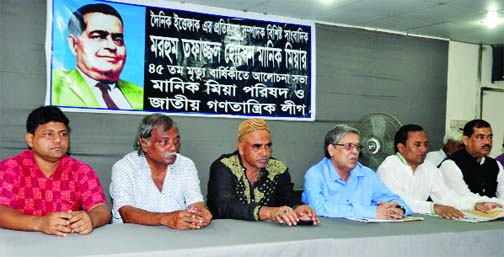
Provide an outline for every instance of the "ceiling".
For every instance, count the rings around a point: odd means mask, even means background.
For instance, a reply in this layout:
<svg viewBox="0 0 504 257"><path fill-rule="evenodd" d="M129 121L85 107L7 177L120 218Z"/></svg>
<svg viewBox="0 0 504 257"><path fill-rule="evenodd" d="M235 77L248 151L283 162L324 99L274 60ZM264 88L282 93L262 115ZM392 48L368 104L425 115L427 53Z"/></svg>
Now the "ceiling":
<svg viewBox="0 0 504 257"><path fill-rule="evenodd" d="M489 12L494 11L499 17L504 17L504 0L254 0L184 0L180 2L230 9L276 15L304 19L319 22L348 25L376 29L389 30L404 33L444 38L468 43L493 45L498 44L504 44L504 18L499 25L492 29L487 28L483 23Z"/></svg>

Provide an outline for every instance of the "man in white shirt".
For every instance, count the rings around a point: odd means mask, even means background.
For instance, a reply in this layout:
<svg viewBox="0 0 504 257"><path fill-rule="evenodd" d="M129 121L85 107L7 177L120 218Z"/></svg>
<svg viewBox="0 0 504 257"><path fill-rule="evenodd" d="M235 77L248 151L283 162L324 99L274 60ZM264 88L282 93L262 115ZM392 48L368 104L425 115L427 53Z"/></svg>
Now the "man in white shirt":
<svg viewBox="0 0 504 257"><path fill-rule="evenodd" d="M385 185L393 192L399 195L412 208L413 212L428 214L436 214L444 218L453 219L463 218L464 214L458 209L465 210L470 210L475 209L480 211L487 212L502 205L491 202L485 202L484 199L476 196L461 196L451 190L445 185L440 171L431 162L425 162L425 158L428 148L428 141L423 128L417 125L408 124L400 128L395 137L395 142L396 154L387 157L377 170L377 174ZM433 202L426 201L430 196Z"/></svg>
<svg viewBox="0 0 504 257"><path fill-rule="evenodd" d="M445 182L451 189L462 195L469 195L474 194L484 196L489 198L493 198L498 197L498 200L504 199L504 173L503 166L494 159L488 156L491 150L493 142L493 136L492 129L489 123L483 120L476 119L468 122L464 127L463 138L465 148L449 156L447 160L443 161L440 166Z"/></svg>
<svg viewBox="0 0 504 257"><path fill-rule="evenodd" d="M451 128L446 131L443 140L443 146L440 150L428 152L426 158L429 161L437 167L445 158L453 153L458 151L463 148L462 136L462 130L457 128Z"/></svg>
<svg viewBox="0 0 504 257"><path fill-rule="evenodd" d="M145 117L140 124L134 145L135 151L127 154L112 167L112 181L110 187L110 192L113 202L113 223L133 223L147 225L161 225L176 229L198 229L209 225L212 219L212 215L203 200L199 185L198 173L192 160L178 153L180 145L180 138L177 127L169 117L159 114L154 114Z"/></svg>

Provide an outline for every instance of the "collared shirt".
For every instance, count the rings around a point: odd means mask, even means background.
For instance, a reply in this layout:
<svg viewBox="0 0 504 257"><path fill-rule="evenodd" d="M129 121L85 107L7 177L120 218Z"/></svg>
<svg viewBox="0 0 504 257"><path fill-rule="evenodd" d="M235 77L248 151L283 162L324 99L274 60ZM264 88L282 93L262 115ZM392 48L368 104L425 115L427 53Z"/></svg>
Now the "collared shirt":
<svg viewBox="0 0 504 257"><path fill-rule="evenodd" d="M431 162L433 165L437 167L447 156L443 150L443 149L438 150L440 151L434 151L428 152L426 156L426 160Z"/></svg>
<svg viewBox="0 0 504 257"><path fill-rule="evenodd" d="M97 204L106 204L106 200L101 186L99 180L94 171L90 166L66 155L64 155L55 171L48 178L39 168L35 160L31 150L27 150L16 156L5 160L0 163L0 205L4 205L22 212L29 215L44 216L52 212L58 212L77 211L81 209L88 211Z"/></svg>
<svg viewBox="0 0 504 257"><path fill-rule="evenodd" d="M479 196L479 194L472 193L464 180L462 171L453 160L445 160L440 167L444 180L447 186L456 192L460 195L472 195ZM498 200L500 199L504 199L504 173L503 166L498 161L497 163L499 170L497 178L497 189L496 194L499 199L495 198L483 197L488 201L495 201L500 203L504 203L504 200ZM482 157L479 164L482 165L485 161L485 157Z"/></svg>
<svg viewBox="0 0 504 257"><path fill-rule="evenodd" d="M114 84L109 84L110 88L109 94L112 99L119 109L133 109L129 103L120 89L117 85L117 83L112 83ZM99 88L95 86L99 81L93 79L89 77L79 69L77 69L88 85L96 98L101 108L108 108L102 96L102 92Z"/></svg>
<svg viewBox="0 0 504 257"><path fill-rule="evenodd" d="M160 191L153 181L151 170L144 155L139 156L137 152L135 151L127 154L120 160L115 163L112 168L112 175L110 187L110 193L113 200L112 223L122 223L123 221L119 211L120 208L127 205L151 212L170 212L187 209L191 204L204 201L199 185L198 172L192 160L178 153L175 162L167 167L167 172L163 184L162 192Z"/></svg>
<svg viewBox="0 0 504 257"><path fill-rule="evenodd" d="M500 162L501 165L504 165L504 153L500 155L495 158L498 162Z"/></svg>
<svg viewBox="0 0 504 257"><path fill-rule="evenodd" d="M287 166L279 160L271 158L266 167L260 170L259 177L252 186L249 182L246 175L246 170L243 166L239 155L237 151L233 153L223 155L213 162L210 169L210 175L208 185L208 195L207 197L208 205L215 218L226 218L244 220L259 220L259 211L262 206L278 207L286 205L292 207L302 204L300 200L293 191L293 184Z"/></svg>
<svg viewBox="0 0 504 257"><path fill-rule="evenodd" d="M433 203L452 206L462 210L473 210L476 203L485 199L475 196L461 196L447 187L441 174L440 170L431 163L427 161L417 166L415 171L409 166L401 154L397 153L386 158L379 167L377 171L377 175L388 188L393 192L399 195L412 208L413 212L428 214L432 213ZM426 201L430 196L433 202Z"/></svg>
<svg viewBox="0 0 504 257"><path fill-rule="evenodd" d="M358 163L356 167L350 171L350 177L346 182L340 177L329 158L325 158L317 164L311 167L305 175L305 180L304 191L302 197L304 203L306 203L316 211L317 215L328 217L355 217L376 218L376 211L377 207L380 202L396 202L406 209L405 215L410 215L412 212L405 202L397 195L391 192L379 179L373 170Z"/></svg>

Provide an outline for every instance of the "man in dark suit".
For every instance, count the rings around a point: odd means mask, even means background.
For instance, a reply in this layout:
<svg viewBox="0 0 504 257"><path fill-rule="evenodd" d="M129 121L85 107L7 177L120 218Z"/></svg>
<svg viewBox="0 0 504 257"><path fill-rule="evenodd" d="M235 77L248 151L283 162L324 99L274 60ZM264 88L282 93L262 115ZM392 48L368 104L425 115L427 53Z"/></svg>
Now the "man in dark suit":
<svg viewBox="0 0 504 257"><path fill-rule="evenodd" d="M71 71L61 70L54 70L52 74L52 105L118 109L143 109L143 88L132 83L118 79L126 61L126 47L124 42L123 23L121 16L113 7L105 4L90 4L81 7L72 14L69 20L68 27L69 32L68 43L72 52L76 57L77 68Z"/></svg>

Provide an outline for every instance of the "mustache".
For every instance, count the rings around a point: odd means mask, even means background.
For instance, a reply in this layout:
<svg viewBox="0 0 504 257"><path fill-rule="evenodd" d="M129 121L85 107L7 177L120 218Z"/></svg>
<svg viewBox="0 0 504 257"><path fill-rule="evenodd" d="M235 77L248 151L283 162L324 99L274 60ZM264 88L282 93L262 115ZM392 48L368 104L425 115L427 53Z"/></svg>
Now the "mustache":
<svg viewBox="0 0 504 257"><path fill-rule="evenodd" d="M491 148L491 145L490 144L486 144L481 147L482 149L485 148Z"/></svg>
<svg viewBox="0 0 504 257"><path fill-rule="evenodd" d="M176 152L169 152L165 154L164 157L164 158L168 158L176 155Z"/></svg>

